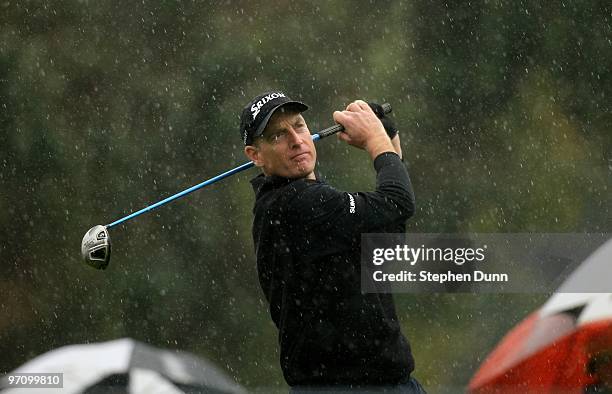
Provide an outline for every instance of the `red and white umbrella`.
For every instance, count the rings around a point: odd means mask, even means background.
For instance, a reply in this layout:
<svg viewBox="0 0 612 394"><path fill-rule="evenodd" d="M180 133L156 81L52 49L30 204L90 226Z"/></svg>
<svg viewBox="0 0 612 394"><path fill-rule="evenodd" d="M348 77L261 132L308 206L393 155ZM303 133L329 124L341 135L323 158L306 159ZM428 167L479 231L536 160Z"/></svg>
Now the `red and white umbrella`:
<svg viewBox="0 0 612 394"><path fill-rule="evenodd" d="M609 240L582 263L542 307L530 315L507 334L482 364L470 382L468 388L471 393L562 393L608 392L612 389L612 293L570 293L565 291L578 288L586 283L606 281L612 292L612 240Z"/></svg>

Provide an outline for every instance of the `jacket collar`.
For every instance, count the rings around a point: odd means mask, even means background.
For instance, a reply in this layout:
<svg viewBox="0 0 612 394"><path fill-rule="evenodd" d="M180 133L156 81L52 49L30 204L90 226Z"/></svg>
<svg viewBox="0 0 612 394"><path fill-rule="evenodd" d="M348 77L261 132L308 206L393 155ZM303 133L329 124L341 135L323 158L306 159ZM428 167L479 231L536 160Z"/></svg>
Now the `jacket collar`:
<svg viewBox="0 0 612 394"><path fill-rule="evenodd" d="M315 171L316 180L307 180L304 178L287 178L275 175L266 176L262 173L250 180L250 182L257 197L261 194L266 192L270 190L276 189L287 185L293 182L301 180L305 180L311 182L321 182L322 178L319 173Z"/></svg>

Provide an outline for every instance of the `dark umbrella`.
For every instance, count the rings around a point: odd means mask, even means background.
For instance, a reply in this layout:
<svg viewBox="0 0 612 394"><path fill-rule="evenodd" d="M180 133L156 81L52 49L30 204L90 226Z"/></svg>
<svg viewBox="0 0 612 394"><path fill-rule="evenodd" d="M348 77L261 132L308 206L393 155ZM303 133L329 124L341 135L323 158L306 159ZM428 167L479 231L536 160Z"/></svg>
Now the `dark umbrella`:
<svg viewBox="0 0 612 394"><path fill-rule="evenodd" d="M54 372L63 374L63 389L44 389L44 393L145 393L149 394L160 393L209 393L213 394L246 393L246 391L212 363L187 352L161 349L127 338L107 342L81 345L70 345L50 351L29 361L8 375L15 375L21 373L49 373ZM33 393L32 389L22 389L10 388L5 385L1 393L6 394L21 392Z"/></svg>

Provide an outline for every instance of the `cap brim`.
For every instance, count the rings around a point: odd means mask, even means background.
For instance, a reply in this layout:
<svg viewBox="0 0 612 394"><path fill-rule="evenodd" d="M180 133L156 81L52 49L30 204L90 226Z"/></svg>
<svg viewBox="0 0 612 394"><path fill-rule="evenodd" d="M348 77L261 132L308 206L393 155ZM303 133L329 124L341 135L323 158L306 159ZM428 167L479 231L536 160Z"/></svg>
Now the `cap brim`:
<svg viewBox="0 0 612 394"><path fill-rule="evenodd" d="M257 137L262 135L270 119L275 112L280 108L286 106L295 106L301 113L309 109L307 105L301 102L297 101L288 101L278 105L271 110L269 112L266 116L261 122L256 131L253 135L253 138Z"/></svg>

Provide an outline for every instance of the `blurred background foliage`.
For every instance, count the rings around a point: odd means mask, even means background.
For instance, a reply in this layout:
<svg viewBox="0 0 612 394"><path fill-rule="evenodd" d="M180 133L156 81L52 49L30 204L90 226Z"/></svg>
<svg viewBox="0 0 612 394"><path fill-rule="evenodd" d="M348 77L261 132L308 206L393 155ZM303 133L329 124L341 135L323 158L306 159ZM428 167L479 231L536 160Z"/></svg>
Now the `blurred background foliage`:
<svg viewBox="0 0 612 394"><path fill-rule="evenodd" d="M306 115L312 131L332 125L331 113L357 98L392 103L417 196L418 212L409 223L409 232L605 232L610 230L612 151L612 8L606 0L565 2L480 0L467 2L404 1L122 1L5 1L0 6L0 372L7 372L36 355L59 346L129 336L158 346L184 349L210 358L251 389L265 391L285 388L277 359L276 333L258 285L250 229L253 197L248 180L258 172L252 169L112 230L114 257L108 270L98 273L80 262L79 244L85 231L95 224L105 224L245 161L238 130L240 109L251 97L265 90L281 89L312 106ZM462 388L487 353L508 329L545 300L547 295L396 295L398 312L417 359L416 376L434 392ZM332 139L319 144L319 170L333 185L351 190L372 189L374 173L367 155Z"/></svg>

